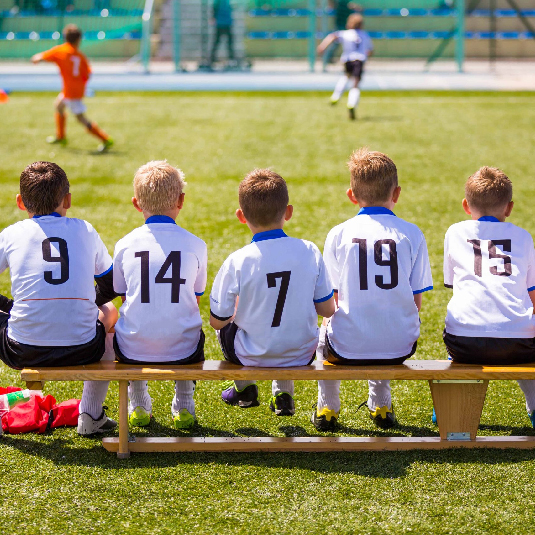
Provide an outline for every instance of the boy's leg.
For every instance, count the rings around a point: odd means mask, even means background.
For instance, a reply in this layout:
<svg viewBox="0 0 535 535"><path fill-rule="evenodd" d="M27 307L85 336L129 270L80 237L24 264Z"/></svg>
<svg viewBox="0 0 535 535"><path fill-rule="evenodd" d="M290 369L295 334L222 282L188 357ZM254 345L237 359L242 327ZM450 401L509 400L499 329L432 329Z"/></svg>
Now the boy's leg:
<svg viewBox="0 0 535 535"><path fill-rule="evenodd" d="M81 124L85 126L89 133L100 139L103 143L102 147L111 146L112 142L108 135L94 122L88 120L84 113L79 113L75 115L77 119Z"/></svg>
<svg viewBox="0 0 535 535"><path fill-rule="evenodd" d="M246 388L251 385L255 385L257 381L253 380L235 380L234 382L236 389L237 390L241 392L242 391Z"/></svg>
<svg viewBox="0 0 535 535"><path fill-rule="evenodd" d="M385 406L389 408L392 406L390 382L389 380L368 380L369 391L369 395L367 404L369 409L372 411Z"/></svg>
<svg viewBox="0 0 535 535"><path fill-rule="evenodd" d="M344 75L340 77L336 84L335 88L332 95L330 99L332 104L333 104L337 103L344 92L349 79L344 73Z"/></svg>
<svg viewBox="0 0 535 535"><path fill-rule="evenodd" d="M348 97L347 106L349 110L350 119L354 120L356 118L355 111L358 105L360 98L360 90L358 87L360 81L360 77L354 77L353 80L353 87L349 90Z"/></svg>
<svg viewBox="0 0 535 535"><path fill-rule="evenodd" d="M136 408L140 407L144 409L144 411L150 415L152 411L152 401L148 391L148 381L129 381L128 393L129 399L129 406L128 408L129 414L133 413Z"/></svg>
<svg viewBox="0 0 535 535"><path fill-rule="evenodd" d="M52 143L58 143L65 142L66 134L66 105L65 105L63 93L60 93L56 99L54 103L55 111L56 135L55 136L50 136L47 138L47 142Z"/></svg>
<svg viewBox="0 0 535 535"><path fill-rule="evenodd" d="M340 390L340 380L318 380L318 401L317 408L318 414L325 410L334 411L338 416L340 409L340 398L339 394Z"/></svg>
<svg viewBox="0 0 535 535"><path fill-rule="evenodd" d="M289 393L293 398L294 394L294 380L272 380L272 395L275 397L280 394L285 393Z"/></svg>
<svg viewBox="0 0 535 535"><path fill-rule="evenodd" d="M518 380L517 382L521 389L524 394L526 401L526 408L531 417L535 410L535 380ZM534 423L535 417L532 423Z"/></svg>
<svg viewBox="0 0 535 535"><path fill-rule="evenodd" d="M195 412L194 394L196 381L175 381L175 393L171 407L174 425L178 429L187 429L193 427L196 421Z"/></svg>

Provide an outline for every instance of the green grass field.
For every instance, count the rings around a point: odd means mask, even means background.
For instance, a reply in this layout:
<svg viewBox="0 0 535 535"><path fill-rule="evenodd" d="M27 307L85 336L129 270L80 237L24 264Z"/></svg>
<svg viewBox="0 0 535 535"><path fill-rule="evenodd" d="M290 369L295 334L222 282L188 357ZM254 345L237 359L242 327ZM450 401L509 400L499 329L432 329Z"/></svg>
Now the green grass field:
<svg viewBox="0 0 535 535"><path fill-rule="evenodd" d="M348 122L345 107L329 108L325 94L174 94L104 93L88 100L88 114L113 136L117 144L109 154L95 154L96 141L69 117L67 148L49 147L43 139L53 132L52 94L14 94L8 104L0 107L0 229L24 217L14 203L21 169L35 160L54 160L68 172L74 205L69 215L90 220L112 252L116 241L144 221L131 205L133 172L148 160L165 158L185 171L188 182L186 203L178 222L207 242L209 254L208 290L225 256L249 242L248 229L235 219L238 181L254 167L272 167L287 179L295 215L286 228L289 234L314 241L322 248L327 231L356 212L344 195L349 181L345 163L352 150L363 145L385 152L397 163L402 192L396 214L419 225L427 237L436 290L423 295L422 332L416 359L447 358L441 337L449 291L442 286L442 243L447 226L466 217L461 207L465 179L483 164L501 167L513 180L516 204L510 221L535 232L533 164L535 93L384 93L364 93L357 123ZM59 429L51 435L4 436L0 441L0 532L5 533L296 533L533 533L535 451L464 451L333 454L147 454L120 461L103 449L99 439L78 438L74 429ZM318 435L308 419L317 394L315 383L296 383L297 414L291 418L277 418L268 410L269 383L260 383L262 406L247 411L225 406L220 400L220 384L201 381L196 392L198 427L190 434L202 436L295 436ZM480 435L532 434L519 387L514 382L493 382L490 386L480 428ZM432 402L426 382L393 382L393 396L400 425L390 435L438 435L430 420ZM343 384L340 435L384 435L373 427L364 409L355 410L366 397L366 383ZM173 384L151 383L155 418L146 434L175 436L170 413ZM82 383L47 383L45 391L60 400L81 396ZM222 358L208 322L208 299L204 296L201 306L209 360ZM22 385L19 373L0 366L0 385ZM118 390L113 384L107 400L112 418L117 416ZM9 276L0 275L0 293L10 293Z"/></svg>

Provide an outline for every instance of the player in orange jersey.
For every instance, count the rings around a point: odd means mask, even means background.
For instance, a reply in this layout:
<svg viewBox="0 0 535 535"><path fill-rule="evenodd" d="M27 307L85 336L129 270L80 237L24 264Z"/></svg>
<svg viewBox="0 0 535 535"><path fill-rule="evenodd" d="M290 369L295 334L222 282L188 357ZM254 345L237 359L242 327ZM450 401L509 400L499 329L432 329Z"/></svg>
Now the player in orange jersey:
<svg viewBox="0 0 535 535"><path fill-rule="evenodd" d="M106 151L113 143L112 139L94 122L89 121L85 115L86 109L83 99L86 85L90 77L91 71L87 58L78 50L82 37L82 32L77 26L70 24L64 28L63 34L66 42L47 51L32 56L32 62L36 64L42 61L54 62L58 65L62 79L63 87L55 102L56 115L55 113L57 131L56 136L48 136L47 143L66 145L65 133L66 119L65 111L68 106L78 121L86 127L88 132L99 138L102 142L98 147L99 152Z"/></svg>

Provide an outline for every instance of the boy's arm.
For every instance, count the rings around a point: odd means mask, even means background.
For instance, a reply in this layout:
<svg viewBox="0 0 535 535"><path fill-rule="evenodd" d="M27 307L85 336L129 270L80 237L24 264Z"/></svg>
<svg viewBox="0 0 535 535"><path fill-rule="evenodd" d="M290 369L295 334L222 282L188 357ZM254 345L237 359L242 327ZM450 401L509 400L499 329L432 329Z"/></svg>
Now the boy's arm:
<svg viewBox="0 0 535 535"><path fill-rule="evenodd" d="M210 297L210 324L215 330L220 330L234 320L238 305L239 285L237 281L237 276L233 265L229 257L221 267L214 281Z"/></svg>
<svg viewBox="0 0 535 535"><path fill-rule="evenodd" d="M335 302L334 297L332 297L326 301L319 303L315 303L315 307L317 314L325 318L330 318L334 314L335 310Z"/></svg>
<svg viewBox="0 0 535 535"><path fill-rule="evenodd" d="M38 53L34 55L33 55L31 59L31 60L33 64L37 64L42 61L44 60L44 54L42 53Z"/></svg>
<svg viewBox="0 0 535 535"><path fill-rule="evenodd" d="M318 45L317 50L318 55L322 55L331 43L333 43L338 37L335 31L325 37L323 41Z"/></svg>
<svg viewBox="0 0 535 535"><path fill-rule="evenodd" d="M414 301L418 311L422 310L421 309L422 303L422 293L417 294L413 295Z"/></svg>
<svg viewBox="0 0 535 535"><path fill-rule="evenodd" d="M110 270L101 276L95 277L96 287L96 298L95 302L97 306L101 306L111 301L116 298L119 294L114 291L114 282L113 267Z"/></svg>

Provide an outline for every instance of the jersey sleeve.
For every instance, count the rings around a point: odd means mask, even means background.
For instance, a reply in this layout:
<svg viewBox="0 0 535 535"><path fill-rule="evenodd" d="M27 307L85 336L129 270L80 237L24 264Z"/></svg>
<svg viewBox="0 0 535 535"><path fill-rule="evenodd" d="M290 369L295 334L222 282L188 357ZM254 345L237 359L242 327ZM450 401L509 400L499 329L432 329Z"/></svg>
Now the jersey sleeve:
<svg viewBox="0 0 535 535"><path fill-rule="evenodd" d="M5 236L3 231L1 234L0 232L0 273L4 272L8 267L7 254L6 255L5 244Z"/></svg>
<svg viewBox="0 0 535 535"><path fill-rule="evenodd" d="M203 295L205 291L207 279L207 248L205 244L203 244L203 250L201 255L199 258L199 267L196 280L195 279L194 288L195 294L198 298Z"/></svg>
<svg viewBox="0 0 535 535"><path fill-rule="evenodd" d="M123 259L124 251L123 247L120 246L120 242L118 242L115 247L113 262L113 287L115 292L119 295L125 296L127 291L127 287L126 280L124 274Z"/></svg>
<svg viewBox="0 0 535 535"><path fill-rule="evenodd" d="M528 263L527 284L528 288L528 292L535 290L535 251L532 239L530 239L529 242Z"/></svg>
<svg viewBox="0 0 535 535"><path fill-rule="evenodd" d="M335 36L335 40L334 42L340 43L342 39L341 35L341 31L337 31L333 32L333 34Z"/></svg>
<svg viewBox="0 0 535 535"><path fill-rule="evenodd" d="M92 229L95 239L95 272L94 274L95 278L101 277L107 273L111 270L113 266L113 262L111 257L105 245L100 237L96 231Z"/></svg>
<svg viewBox="0 0 535 535"><path fill-rule="evenodd" d="M453 288L454 276L453 264L452 264L449 251L450 245L450 235L449 231L445 234L444 245L444 262L443 266L444 280L444 286L448 288Z"/></svg>
<svg viewBox="0 0 535 535"><path fill-rule="evenodd" d="M239 283L236 269L230 257L226 259L215 278L210 296L210 311L212 316L221 321L226 321L234 315L236 300L239 294Z"/></svg>
<svg viewBox="0 0 535 535"><path fill-rule="evenodd" d="M422 235L415 257L410 277L410 284L414 294L422 293L433 289L433 285L429 257L425 237Z"/></svg>
<svg viewBox="0 0 535 535"><path fill-rule="evenodd" d="M42 58L44 61L55 62L56 62L58 58L57 51L57 47L54 47L42 53Z"/></svg>
<svg viewBox="0 0 535 535"><path fill-rule="evenodd" d="M373 51L374 49L373 42L371 38L367 32L364 32L364 44L367 50L367 52Z"/></svg>
<svg viewBox="0 0 535 535"><path fill-rule="evenodd" d="M336 252L336 234L331 230L328 235L325 242L323 257L327 273L333 285L334 292L338 292L340 280L339 267Z"/></svg>
<svg viewBox="0 0 535 535"><path fill-rule="evenodd" d="M325 263L321 254L317 250L318 266L318 275L314 292L314 303L320 303L326 301L332 297L334 293L333 286L326 268Z"/></svg>
<svg viewBox="0 0 535 535"><path fill-rule="evenodd" d="M91 70L88 62L86 57L82 55L81 57L80 70L80 75L82 79L83 80L87 82L89 79L91 74Z"/></svg>

